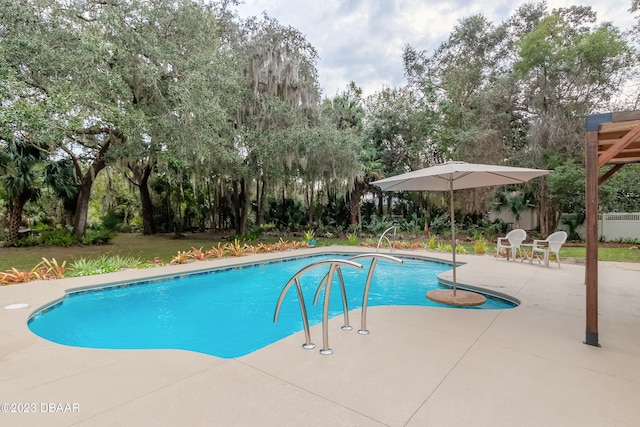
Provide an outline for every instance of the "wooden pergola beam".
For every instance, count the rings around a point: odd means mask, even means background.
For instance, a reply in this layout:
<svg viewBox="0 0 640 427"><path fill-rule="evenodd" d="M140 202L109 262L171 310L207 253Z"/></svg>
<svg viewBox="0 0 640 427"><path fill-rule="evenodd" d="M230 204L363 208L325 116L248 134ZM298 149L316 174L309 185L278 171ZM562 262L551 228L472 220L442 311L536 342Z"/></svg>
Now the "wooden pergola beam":
<svg viewBox="0 0 640 427"><path fill-rule="evenodd" d="M616 164L611 168L604 174L598 179L598 186L602 185L605 181L609 178L624 166L624 164Z"/></svg>
<svg viewBox="0 0 640 427"><path fill-rule="evenodd" d="M607 150L601 153L598 159L597 167L600 168L608 163L612 160L626 148L636 140L640 137L640 125L633 128L625 134L625 136L619 139L619 141L610 146ZM597 131L596 133L596 148L597 146Z"/></svg>

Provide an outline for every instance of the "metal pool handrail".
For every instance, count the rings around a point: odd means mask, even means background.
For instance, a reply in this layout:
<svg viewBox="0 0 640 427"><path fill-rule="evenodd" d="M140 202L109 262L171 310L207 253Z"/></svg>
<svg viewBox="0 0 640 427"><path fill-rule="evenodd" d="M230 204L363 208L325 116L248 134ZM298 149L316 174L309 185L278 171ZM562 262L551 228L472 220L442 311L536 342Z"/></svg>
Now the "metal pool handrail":
<svg viewBox="0 0 640 427"><path fill-rule="evenodd" d="M389 239L386 235L389 231L393 230L393 240L395 244L396 238L396 234L397 226L391 226L382 233L380 237L376 248L376 252L378 252L384 238L388 243L392 252L394 248Z"/></svg>
<svg viewBox="0 0 640 427"><path fill-rule="evenodd" d="M359 334L366 335L370 333L366 328L366 316L369 291L374 271L379 259L385 259L402 265L403 260L390 255L373 253L355 255L347 260L325 260L316 262L305 267L296 273L287 283L283 289L278 300L274 317L274 323L278 320L279 312L285 295L290 287L295 284L299 299L305 334L305 342L302 347L306 349L315 348L315 344L311 343L307 312L299 280L302 275L312 269L323 265L330 264L329 270L321 280L316 290L314 298L314 306L318 302L321 290L325 288L323 311L323 347L320 351L321 354L327 355L333 352L329 347L328 340L328 311L332 281L337 269L340 282L344 314L344 324L340 329L347 330L353 329L349 324L347 296L341 266L347 266L362 269L362 265L352 261L358 259L372 258L364 289L363 296L361 319L361 327L358 331Z"/></svg>
<svg viewBox="0 0 640 427"><path fill-rule="evenodd" d="M345 287L342 272L340 266L337 266L338 277L340 282L340 286L342 297L343 307L344 325L340 328L343 330L350 330L353 328L349 325L348 304ZM314 306L317 305L321 291L324 287L324 285L328 282L331 269L330 269L320 282L316 290L313 303Z"/></svg>
<svg viewBox="0 0 640 427"><path fill-rule="evenodd" d="M310 331L307 312L299 280L302 275L308 271L323 265L330 265L329 271L325 277L327 278L324 304L323 311L323 349L319 351L323 354L331 354L332 350L328 348L328 317L329 299L331 288L332 280L336 267L341 266L347 266L355 268L362 269L362 265L352 261L336 259L330 259L316 262L309 265L298 271L287 283L281 292L277 303L273 322L277 323L282 302L289 288L295 284L299 299L305 334L305 342L302 348L309 349L315 348L315 344L312 343L310 337ZM344 297L344 285L342 282L343 288L343 299ZM320 284L324 281L324 277Z"/></svg>
<svg viewBox="0 0 640 427"><path fill-rule="evenodd" d="M399 264L403 264L403 260L393 256L389 255L374 253L376 254L362 254L351 257L350 260L368 258L372 258L372 260L368 273L364 289L361 316L361 327L358 331L359 334L366 335L370 333L366 328L366 318L368 303L368 298L370 286L374 271L378 260L382 258Z"/></svg>

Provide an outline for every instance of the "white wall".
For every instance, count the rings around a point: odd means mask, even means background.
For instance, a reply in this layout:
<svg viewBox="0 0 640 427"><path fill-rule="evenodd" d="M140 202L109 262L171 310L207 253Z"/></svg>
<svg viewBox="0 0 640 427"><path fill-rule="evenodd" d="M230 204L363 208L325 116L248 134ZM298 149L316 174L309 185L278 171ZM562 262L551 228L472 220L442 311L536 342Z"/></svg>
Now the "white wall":
<svg viewBox="0 0 640 427"><path fill-rule="evenodd" d="M526 230L530 230L535 229L538 225L538 221L537 210L529 208L520 214L520 228ZM502 208L499 210L495 210L491 211L489 218L492 222L499 218L503 220L504 222L512 224L512 228L516 228L515 227L516 220L513 214L509 208Z"/></svg>

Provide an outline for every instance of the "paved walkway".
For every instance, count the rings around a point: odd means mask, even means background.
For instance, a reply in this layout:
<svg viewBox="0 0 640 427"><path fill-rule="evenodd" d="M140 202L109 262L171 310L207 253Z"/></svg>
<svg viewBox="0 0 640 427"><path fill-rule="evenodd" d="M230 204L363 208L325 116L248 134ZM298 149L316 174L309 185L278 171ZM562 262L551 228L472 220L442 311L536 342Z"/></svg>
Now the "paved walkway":
<svg viewBox="0 0 640 427"><path fill-rule="evenodd" d="M302 426L637 426L640 419L640 275L637 265L600 263L599 327L601 348L584 345L585 315L584 266L563 264L561 269L497 260L489 256L459 255L458 260L467 264L458 269L458 281L512 295L522 302L518 308L500 311L465 310L428 307L369 307L367 325L371 335L339 331L339 317L331 323L331 356L320 355L317 350L302 350L302 332L249 355L231 360L182 351L156 350L135 351L86 349L57 345L31 334L26 321L35 310L62 296L65 289L140 278L161 270L134 270L105 275L0 287L0 307L16 303L28 303L28 308L8 310L0 308L0 420L1 426ZM162 273L172 274L221 264L219 260L162 268ZM322 342L319 324L310 331L316 344ZM448 259L447 254L427 253L435 258ZM253 260L277 255L258 255ZM8 408L22 413L4 413ZM360 319L357 309L351 318ZM24 413L26 407L36 413Z"/></svg>

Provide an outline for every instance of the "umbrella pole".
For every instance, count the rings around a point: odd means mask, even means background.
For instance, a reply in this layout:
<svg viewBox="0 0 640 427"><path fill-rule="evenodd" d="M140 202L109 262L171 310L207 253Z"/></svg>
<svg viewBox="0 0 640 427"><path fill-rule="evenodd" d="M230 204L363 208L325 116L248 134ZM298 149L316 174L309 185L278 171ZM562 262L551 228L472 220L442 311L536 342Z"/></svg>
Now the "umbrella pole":
<svg viewBox="0 0 640 427"><path fill-rule="evenodd" d="M452 176L449 180L450 200L451 229L452 243L453 271L453 296L456 296L456 250L455 227L454 200L453 193L453 179Z"/></svg>

